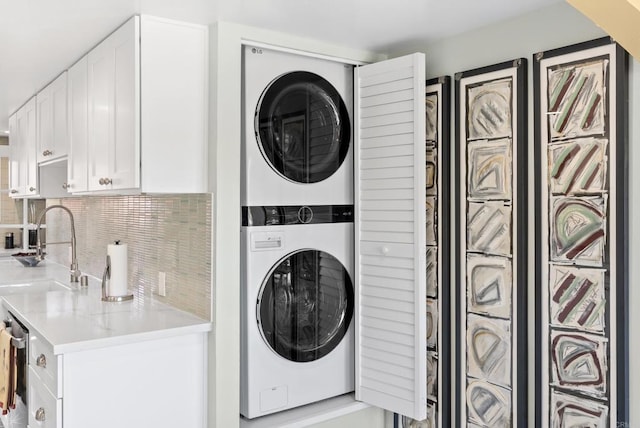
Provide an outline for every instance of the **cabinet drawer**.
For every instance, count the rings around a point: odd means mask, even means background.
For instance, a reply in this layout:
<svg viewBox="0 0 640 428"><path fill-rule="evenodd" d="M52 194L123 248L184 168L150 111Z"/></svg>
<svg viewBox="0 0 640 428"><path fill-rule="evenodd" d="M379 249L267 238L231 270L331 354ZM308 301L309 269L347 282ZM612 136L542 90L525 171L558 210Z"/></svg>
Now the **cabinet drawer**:
<svg viewBox="0 0 640 428"><path fill-rule="evenodd" d="M34 370L30 366L29 371L29 407L28 423L30 428L62 428L62 399L58 399L46 388L37 375Z"/></svg>
<svg viewBox="0 0 640 428"><path fill-rule="evenodd" d="M62 398L62 384L58 380L61 373L61 362L62 356L54 356L52 346L38 337L40 336L31 334L30 338L29 349L29 366L38 377L47 387L56 398Z"/></svg>

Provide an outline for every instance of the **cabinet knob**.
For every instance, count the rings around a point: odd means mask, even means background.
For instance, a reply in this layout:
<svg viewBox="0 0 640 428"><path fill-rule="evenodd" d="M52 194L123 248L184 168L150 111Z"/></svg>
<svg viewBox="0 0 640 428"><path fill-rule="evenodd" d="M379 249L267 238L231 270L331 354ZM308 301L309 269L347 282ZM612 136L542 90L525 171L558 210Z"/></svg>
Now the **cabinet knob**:
<svg viewBox="0 0 640 428"><path fill-rule="evenodd" d="M35 413L35 419L40 422L45 421L45 409L42 407L41 407L37 409Z"/></svg>
<svg viewBox="0 0 640 428"><path fill-rule="evenodd" d="M112 184L112 179L108 178L103 178L105 179L101 179L103 180L103 184L106 185Z"/></svg>
<svg viewBox="0 0 640 428"><path fill-rule="evenodd" d="M388 247L382 247L380 251L382 255L388 255L389 251L390 251Z"/></svg>
<svg viewBox="0 0 640 428"><path fill-rule="evenodd" d="M44 156L49 156L53 154L53 152L49 150L44 150L42 154Z"/></svg>
<svg viewBox="0 0 640 428"><path fill-rule="evenodd" d="M71 186L71 185L67 183L63 183L62 186L63 189L66 190L70 188Z"/></svg>
<svg viewBox="0 0 640 428"><path fill-rule="evenodd" d="M13 194L17 194L18 192L18 190L14 189L12 189L10 193Z"/></svg>
<svg viewBox="0 0 640 428"><path fill-rule="evenodd" d="M40 354L37 358L36 361L36 365L39 367L46 368L46 357L44 354Z"/></svg>
<svg viewBox="0 0 640 428"><path fill-rule="evenodd" d="M34 187L30 187L29 190L31 192L33 192L37 189Z"/></svg>

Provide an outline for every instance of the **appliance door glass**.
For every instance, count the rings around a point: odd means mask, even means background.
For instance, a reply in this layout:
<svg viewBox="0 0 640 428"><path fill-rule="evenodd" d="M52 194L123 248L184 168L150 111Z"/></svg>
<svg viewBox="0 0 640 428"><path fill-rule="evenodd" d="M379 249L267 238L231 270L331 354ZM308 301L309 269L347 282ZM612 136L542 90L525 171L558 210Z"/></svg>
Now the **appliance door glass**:
<svg viewBox="0 0 640 428"><path fill-rule="evenodd" d="M329 254L318 250L301 250L287 256L279 262L266 278L260 290L257 306L257 315L259 328L264 339L274 352L291 361L298 362L307 362L319 359L331 352L340 342L347 332L352 317L354 305L354 298L352 282L344 266L335 258Z"/></svg>
<svg viewBox="0 0 640 428"><path fill-rule="evenodd" d="M298 71L281 75L270 83L259 99L255 117L255 132L262 154L275 171L291 181L302 183L313 183L321 181L329 177L340 168L348 152L351 136L351 131L348 111L339 93L329 82L314 73Z"/></svg>

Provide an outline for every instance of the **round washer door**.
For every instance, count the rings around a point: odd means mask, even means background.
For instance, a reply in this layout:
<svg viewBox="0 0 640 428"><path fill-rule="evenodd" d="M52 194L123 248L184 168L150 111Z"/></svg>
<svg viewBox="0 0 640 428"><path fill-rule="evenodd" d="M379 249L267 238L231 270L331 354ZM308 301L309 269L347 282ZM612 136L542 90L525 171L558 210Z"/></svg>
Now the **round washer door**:
<svg viewBox="0 0 640 428"><path fill-rule="evenodd" d="M317 360L330 353L340 342L346 334L353 314L354 302L353 286L347 270L336 258L325 252L305 249L292 253L280 260L264 281L260 290L257 305L257 317L259 329L265 341L274 352L291 361L298 362L307 362Z"/></svg>
<svg viewBox="0 0 640 428"><path fill-rule="evenodd" d="M351 139L351 131L348 111L339 93L327 80L316 74L308 72L298 71L282 75L271 82L260 97L255 114L255 131L259 147L263 155L273 169L282 176L291 181L301 183L316 183L328 178L340 168L348 152Z"/></svg>

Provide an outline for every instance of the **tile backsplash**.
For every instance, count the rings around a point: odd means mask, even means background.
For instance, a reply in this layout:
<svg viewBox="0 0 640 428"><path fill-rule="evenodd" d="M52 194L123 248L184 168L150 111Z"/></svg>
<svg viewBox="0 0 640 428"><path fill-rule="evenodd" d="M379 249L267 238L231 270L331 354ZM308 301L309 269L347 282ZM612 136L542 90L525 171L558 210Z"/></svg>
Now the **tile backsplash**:
<svg viewBox="0 0 640 428"><path fill-rule="evenodd" d="M47 200L47 206L58 204L64 205L74 214L79 268L85 273L101 279L105 265L107 245L117 240L128 245L128 290L139 296L150 296L170 305L206 319L211 319L211 286L212 194L176 195L83 197ZM70 218L63 210L53 209L47 213L47 242L68 241L70 236ZM70 254L69 245L52 245L46 249L48 258L62 264L69 264ZM166 298L158 295L158 272L166 272Z"/></svg>

